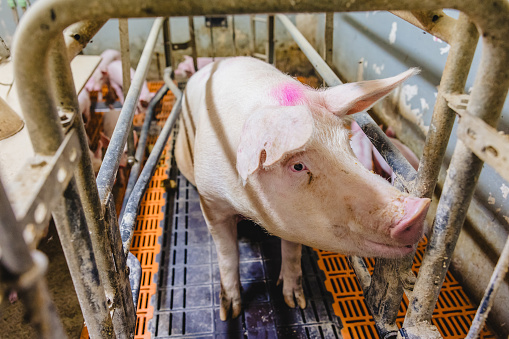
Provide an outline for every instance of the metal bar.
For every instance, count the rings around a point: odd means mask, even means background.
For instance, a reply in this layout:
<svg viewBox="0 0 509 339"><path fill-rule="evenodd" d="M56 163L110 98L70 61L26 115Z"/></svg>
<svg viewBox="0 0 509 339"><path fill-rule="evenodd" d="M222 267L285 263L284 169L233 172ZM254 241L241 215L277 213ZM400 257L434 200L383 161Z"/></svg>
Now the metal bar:
<svg viewBox="0 0 509 339"><path fill-rule="evenodd" d="M195 71L199 70L198 69L197 59L198 59L196 43L195 32L194 21L194 17L190 15L188 19L189 23L190 41L191 46L191 50L193 61L193 66ZM174 71L176 65L172 64L166 67L171 66Z"/></svg>
<svg viewBox="0 0 509 339"><path fill-rule="evenodd" d="M455 114L453 110L449 108L445 96L451 93L463 93L469 71L472 62L478 39L478 34L477 29L465 14L460 14L455 30L451 38L451 48L449 53L441 80L430 128L427 136L418 172L415 188L413 193L417 196L431 198L435 189L439 174L455 118Z"/></svg>
<svg viewBox="0 0 509 339"><path fill-rule="evenodd" d="M121 53L122 73L122 89L124 98L126 98L128 93L131 82L131 70L130 55L129 36L129 32L128 19L119 19L118 22L119 26L120 48ZM128 166L132 166L134 162L134 155L135 151L134 140L134 134L133 125L131 124L128 135L127 140L127 162Z"/></svg>
<svg viewBox="0 0 509 339"><path fill-rule="evenodd" d="M122 246L114 199L108 199L105 209L105 219L110 227L110 235L112 242L111 253L114 259L117 268L118 284L119 291L118 298L114 302L115 312L113 317L117 317L118 321L126 324L122 328L115 325L114 329L118 338L132 338L135 331L136 321L136 314L129 280L129 276L126 258L122 251Z"/></svg>
<svg viewBox="0 0 509 339"><path fill-rule="evenodd" d="M85 216L90 233L96 263L105 293L106 301L111 311L117 307L116 301L119 297L118 283L115 263L111 254L111 248L110 225L104 222L104 216L96 184L95 175L92 166L89 152L88 139L79 110L79 106L69 67L69 61L63 56L63 46L61 40L55 42L55 46L51 52L52 56L49 66L53 74L59 74L59 78L54 82L55 94L59 105L58 110L65 110L75 112L72 126L72 130L76 132L79 138L81 154L75 175ZM124 328L128 326L114 312L113 321L115 328Z"/></svg>
<svg viewBox="0 0 509 339"><path fill-rule="evenodd" d="M254 57L265 61L268 62L268 59L266 54L258 53L253 53L252 56Z"/></svg>
<svg viewBox="0 0 509 339"><path fill-rule="evenodd" d="M267 48L266 52L267 56L267 62L273 65L274 65L275 61L275 52L274 31L274 22L275 20L274 15L268 15L267 22Z"/></svg>
<svg viewBox="0 0 509 339"><path fill-rule="evenodd" d="M473 116L467 112L463 112L460 117L457 134L459 139L477 156L496 170L504 179L509 181L509 135L499 134L496 129L490 126L480 119Z"/></svg>
<svg viewBox="0 0 509 339"><path fill-rule="evenodd" d="M427 251L423 261L410 303L405 321L405 326L412 326L420 323L429 322L443 282L451 261L453 251L466 216L466 212L470 203L482 166L483 162L464 145L462 141L458 139L451 161L438 207L433 229L433 233L429 241ZM503 36L483 36L483 53L468 106L466 110L484 121L489 125L494 126L498 120L506 97L509 84L509 71L506 66L509 58L507 42Z"/></svg>
<svg viewBox="0 0 509 339"><path fill-rule="evenodd" d="M419 28L431 34L448 43L451 43L451 38L454 33L455 26L457 20L445 14L442 10L426 11L403 11L393 10L391 13Z"/></svg>
<svg viewBox="0 0 509 339"><path fill-rule="evenodd" d="M134 187L138 178L145 151L148 134L149 129L154 116L155 108L160 101L168 91L168 86L165 84L160 88L156 94L151 100L147 109L144 122L142 127L138 144L136 151L134 164L131 169L124 197L122 208L119 216L119 220L121 221L124 213L127 202Z"/></svg>
<svg viewBox="0 0 509 339"><path fill-rule="evenodd" d="M332 66L333 46L334 19L334 12L328 12L326 13L325 24L325 34L324 55L324 59L326 63L330 66Z"/></svg>
<svg viewBox="0 0 509 339"><path fill-rule="evenodd" d="M85 214L90 214L90 210L85 210L80 197L83 191L79 191L75 179L72 179L54 212L54 218L73 282L76 290L82 311L90 334L99 338L113 336L113 324L109 312L104 288L99 276L102 273L98 270L94 253L94 246ZM54 40L48 67L52 76L50 78L58 100L58 109L78 113L79 106L73 83L69 62L64 43L63 35ZM79 166L87 169L93 174L91 166L86 136L80 114L76 114L74 120L78 125L76 129L81 140L82 155ZM94 238L95 249L102 249L101 244L107 240ZM103 226L93 222L90 229L95 231L94 226ZM104 255L107 255L108 249L104 249ZM96 216L88 216L89 220ZM85 139L81 134L85 134ZM92 236L97 236L93 232ZM82 177L79 173L78 177Z"/></svg>
<svg viewBox="0 0 509 339"><path fill-rule="evenodd" d="M142 275L142 269L140 261L129 251L127 259L127 265L129 268L129 282L131 287L133 303L134 305L134 309L136 312L138 303L141 283Z"/></svg>
<svg viewBox="0 0 509 339"><path fill-rule="evenodd" d="M165 55L165 63L166 67L170 67L172 63L172 58L171 60L172 54L172 48L169 33L169 18L165 18L163 22L163 29L162 27L163 35L163 44Z"/></svg>
<svg viewBox="0 0 509 339"><path fill-rule="evenodd" d="M150 181L159 159L163 151L169 137L171 131L180 113L182 102L182 93L169 77L168 73L172 73L170 68L165 71L164 79L166 84L174 94L177 99L167 120L145 165L138 181L135 186L127 204L120 226L123 246L125 256L129 252L135 227L137 210Z"/></svg>
<svg viewBox="0 0 509 339"><path fill-rule="evenodd" d="M337 75L334 73L323 59L310 43L304 37L288 18L286 15L277 14L276 16L285 27L292 37L311 63L315 69L326 83L330 86L334 86L342 84Z"/></svg>
<svg viewBox="0 0 509 339"><path fill-rule="evenodd" d="M128 94L126 98L120 115L115 128L107 151L104 158L102 166L97 177L97 186L103 207L111 192L119 165L120 158L123 152L127 139L127 135L133 120L134 112L140 93L142 85L148 71L148 66L152 56L158 36L160 30L164 19L158 18L154 22L143 51Z"/></svg>
<svg viewBox="0 0 509 339"><path fill-rule="evenodd" d="M66 336L55 308L49 296L44 278L43 277L46 271L47 263L47 259L42 253L35 251L31 255L22 233L23 225L18 223L16 219L8 198L0 180L0 235L0 248L2 248L2 255L1 266L5 267L13 276L18 277L18 287L20 295L27 310L27 314L33 327L41 338L65 338ZM29 281L25 278L32 277Z"/></svg>
<svg viewBox="0 0 509 339"><path fill-rule="evenodd" d="M254 15L250 15L250 24L251 38L250 42L251 48L251 55L254 55L256 52L256 30L255 15L253 14Z"/></svg>
<svg viewBox="0 0 509 339"><path fill-rule="evenodd" d="M232 39L233 51L233 55L237 55L236 35L235 28L235 17L233 14L232 19Z"/></svg>
<svg viewBox="0 0 509 339"><path fill-rule="evenodd" d="M498 289L507 273L509 266L509 239L508 239L500 256L482 300L477 311L466 339L473 339L478 338L493 304Z"/></svg>
<svg viewBox="0 0 509 339"><path fill-rule="evenodd" d="M63 31L64 35L65 43L67 47L67 52L69 60L71 60L82 51L95 34L100 30L107 20L101 20L99 21L82 21L74 24L70 26Z"/></svg>

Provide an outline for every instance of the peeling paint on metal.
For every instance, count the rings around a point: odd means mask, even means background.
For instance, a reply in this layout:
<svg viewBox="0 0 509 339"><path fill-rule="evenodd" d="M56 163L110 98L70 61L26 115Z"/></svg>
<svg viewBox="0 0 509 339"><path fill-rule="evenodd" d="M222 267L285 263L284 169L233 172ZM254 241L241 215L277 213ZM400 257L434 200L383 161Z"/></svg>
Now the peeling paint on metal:
<svg viewBox="0 0 509 339"><path fill-rule="evenodd" d="M504 200L505 198L506 200L509 193L509 187L504 184L502 184L501 188L500 186L501 193L502 192Z"/></svg>
<svg viewBox="0 0 509 339"><path fill-rule="evenodd" d="M375 64L374 63L372 67L373 69L377 75L381 75L381 74L385 67L385 65L383 64L380 66L378 66Z"/></svg>
<svg viewBox="0 0 509 339"><path fill-rule="evenodd" d="M425 126L423 119L423 115L420 109L416 108L412 109L410 102L418 93L418 85L404 85L400 89L395 91L395 93L398 97L398 105L400 108L400 113L407 119L415 123L426 135L429 129L429 126ZM421 100L421 107L423 104Z"/></svg>
<svg viewBox="0 0 509 339"><path fill-rule="evenodd" d="M392 25L391 30L389 36L389 42L391 45L395 43L396 41L397 23L398 22L393 22Z"/></svg>
<svg viewBox="0 0 509 339"><path fill-rule="evenodd" d="M430 108L426 100L424 99L426 98L420 98L421 108L423 113L427 112L429 109Z"/></svg>
<svg viewBox="0 0 509 339"><path fill-rule="evenodd" d="M440 49L440 53L441 55L446 54L448 53L450 49L450 45L447 44L445 47L441 48Z"/></svg>

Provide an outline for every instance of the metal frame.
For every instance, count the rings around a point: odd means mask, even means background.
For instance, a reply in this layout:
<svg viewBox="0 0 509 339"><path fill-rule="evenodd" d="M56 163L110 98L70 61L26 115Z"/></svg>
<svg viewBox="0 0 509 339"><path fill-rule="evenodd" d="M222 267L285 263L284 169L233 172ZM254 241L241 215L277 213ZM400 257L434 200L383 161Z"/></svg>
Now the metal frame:
<svg viewBox="0 0 509 339"><path fill-rule="evenodd" d="M64 249L90 334L95 338L116 336L120 338L132 337L134 328L134 310L117 220L110 196L111 188L132 121L134 109L154 44L163 20L157 19L139 64L97 181L96 187L88 153L88 146L81 118L76 115L78 108L68 61L84 42L109 18L236 14L320 12L389 10L452 44L442 82L451 84L440 88L433 119L437 134L428 136L426 144L427 151L416 178L406 180L406 189L420 196L428 196L436 183L436 174L430 170L440 167L444 151L435 147L447 143L454 114L448 107L452 103L447 98L461 91L470 66L472 50L477 38L475 26L483 38L483 53L474 86L465 109L475 122L483 121L487 126L485 135L494 136L492 128L498 121L509 85L509 42L506 38L509 32L509 3L504 0L495 0L488 3L478 0L403 0L396 2L381 0L337 0L317 2L312 0L252 1L241 0L234 2L221 0L211 1L191 0L185 3L163 0L147 0L142 4L128 0L105 3L99 0L76 1L60 0L47 0L35 3L20 23L13 48L16 83L28 130L37 155L58 159L64 136L58 117L58 112L70 112L73 117L71 129L78 137L82 152L74 179L70 180L63 194L58 194L58 204L51 207L63 245L67 236L70 248ZM466 134L460 137L453 155L439 204L433 234L410 300L409 310L400 336L412 338L435 332L429 322L475 187L484 159L498 171L508 167L506 162L500 165L490 159L500 159L497 144L485 144L479 148L468 142L472 135L467 118L460 118L460 126L466 127ZM387 305L371 307L385 312L375 312L379 330L386 337L397 335L392 322L395 298L391 297ZM476 320L479 329L507 262L507 244L483 303ZM369 277L356 258L362 287L376 286L378 279L408 263L408 259L380 266L379 274ZM329 86L340 84L338 79L323 60L309 58ZM74 51L66 50L62 33L70 25L89 28L71 36L79 45ZM457 21L442 15L441 8L456 8L464 13ZM16 243L3 245L7 248L24 248L18 235ZM402 294L402 285L392 288L398 296ZM53 86L40 86L48 79L52 80ZM16 220L24 220L27 215L19 215ZM374 134L380 135L380 131L373 127ZM406 179L404 171L399 176ZM9 199L17 200L17 194ZM472 338L476 335L473 327Z"/></svg>

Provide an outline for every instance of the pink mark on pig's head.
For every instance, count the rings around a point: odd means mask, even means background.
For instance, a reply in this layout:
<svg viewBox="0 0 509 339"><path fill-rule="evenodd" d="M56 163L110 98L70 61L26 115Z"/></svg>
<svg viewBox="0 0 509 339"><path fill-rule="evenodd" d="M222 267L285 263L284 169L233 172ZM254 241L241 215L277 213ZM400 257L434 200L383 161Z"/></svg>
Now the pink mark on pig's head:
<svg viewBox="0 0 509 339"><path fill-rule="evenodd" d="M302 104L304 100L305 102L304 87L297 83L286 83L278 86L273 89L271 94L278 102L282 106L293 106Z"/></svg>

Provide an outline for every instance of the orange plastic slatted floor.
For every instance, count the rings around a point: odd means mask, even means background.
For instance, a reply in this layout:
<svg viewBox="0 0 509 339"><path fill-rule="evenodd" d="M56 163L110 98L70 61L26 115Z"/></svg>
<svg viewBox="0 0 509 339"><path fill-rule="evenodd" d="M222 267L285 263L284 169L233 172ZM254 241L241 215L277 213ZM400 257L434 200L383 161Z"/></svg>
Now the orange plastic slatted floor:
<svg viewBox="0 0 509 339"><path fill-rule="evenodd" d="M344 339L378 338L373 319L370 315L359 284L353 270L349 264L347 256L325 251L315 250L318 256L318 265L326 275L325 286L334 298L333 310L340 317L344 327L341 333ZM444 338L453 339L464 339L477 310L469 300L458 281L448 271L433 316L432 322L438 329ZM423 241L419 244L412 269L416 275L420 267L427 242ZM397 318L397 324L401 327L405 316L408 303L408 299L404 295ZM485 326L479 338L496 338ZM374 270L374 259L365 259L366 264L370 273Z"/></svg>
<svg viewBox="0 0 509 339"><path fill-rule="evenodd" d="M153 276L159 272L159 266L156 260L157 253L160 253L160 246L159 239L162 234L163 228L160 224L164 219L164 207L166 203L166 194L165 183L168 178L168 167L167 156L168 148L165 148L157 166L158 166L151 180L148 188L142 200L137 218L137 222L131 247L131 252L140 260L142 268L142 278L139 299L137 307L137 317L135 339L142 339L151 338L151 334L148 328L149 320L153 318L154 308L150 301L157 291L157 287ZM173 93L169 92L163 97L162 104L159 104L154 113L157 120L157 125L162 127L170 113L174 102L174 98ZM155 92L162 86L163 82L151 82L148 84L150 92ZM147 147L150 149L156 143L157 137L149 137L147 141ZM137 122L141 125L143 122L143 118L139 118Z"/></svg>

